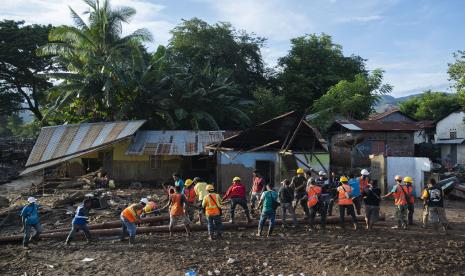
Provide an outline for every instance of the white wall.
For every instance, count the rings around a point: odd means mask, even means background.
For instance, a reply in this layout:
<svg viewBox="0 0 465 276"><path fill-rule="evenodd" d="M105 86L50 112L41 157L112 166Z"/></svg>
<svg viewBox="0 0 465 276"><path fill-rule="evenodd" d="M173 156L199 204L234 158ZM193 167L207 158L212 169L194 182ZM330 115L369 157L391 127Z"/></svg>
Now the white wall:
<svg viewBox="0 0 465 276"><path fill-rule="evenodd" d="M420 197L422 189L424 186L424 172L429 172L431 169L431 162L429 158L417 157L387 157L386 163L387 173L387 181L388 191L390 191L394 185L394 177L397 175L401 175L402 177L409 176L413 178L413 183L417 197Z"/></svg>
<svg viewBox="0 0 465 276"><path fill-rule="evenodd" d="M458 139L465 138L465 124L463 120L465 115L465 113L463 112L454 112L445 118L439 121L436 126L436 141L440 139L450 139L450 132L452 131L456 131L457 133L457 137Z"/></svg>

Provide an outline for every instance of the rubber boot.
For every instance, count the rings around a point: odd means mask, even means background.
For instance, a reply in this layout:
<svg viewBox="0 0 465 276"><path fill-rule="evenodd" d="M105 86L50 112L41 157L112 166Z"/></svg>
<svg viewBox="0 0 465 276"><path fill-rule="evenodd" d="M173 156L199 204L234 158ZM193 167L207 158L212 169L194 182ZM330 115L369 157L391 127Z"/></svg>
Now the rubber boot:
<svg viewBox="0 0 465 276"><path fill-rule="evenodd" d="M134 245L135 243L135 236L131 236L133 237L129 237L129 243L130 245Z"/></svg>

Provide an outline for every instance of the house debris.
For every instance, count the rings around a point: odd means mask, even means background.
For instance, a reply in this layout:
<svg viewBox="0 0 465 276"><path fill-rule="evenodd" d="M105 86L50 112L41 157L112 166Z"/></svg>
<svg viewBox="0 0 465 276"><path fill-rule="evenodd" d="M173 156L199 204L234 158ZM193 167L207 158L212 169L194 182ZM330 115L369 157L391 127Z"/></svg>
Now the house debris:
<svg viewBox="0 0 465 276"><path fill-rule="evenodd" d="M234 176L240 176L244 184L250 188L252 180L252 170L258 169L267 182L279 183L281 179L291 177L298 167L319 170L329 170L329 157L326 142L322 137L318 130L306 122L303 115L296 112L290 112L245 130L218 143L211 144L205 147L217 155L217 163L218 187L220 191L224 191L230 183Z"/></svg>

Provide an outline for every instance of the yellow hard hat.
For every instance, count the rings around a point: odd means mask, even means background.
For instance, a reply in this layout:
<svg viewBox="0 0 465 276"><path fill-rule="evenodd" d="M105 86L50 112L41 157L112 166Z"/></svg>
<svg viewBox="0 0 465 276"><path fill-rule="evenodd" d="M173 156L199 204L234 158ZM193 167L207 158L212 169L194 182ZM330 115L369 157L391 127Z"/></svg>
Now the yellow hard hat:
<svg viewBox="0 0 465 276"><path fill-rule="evenodd" d="M187 188L188 187L193 184L193 180L189 179L187 179L184 184Z"/></svg>
<svg viewBox="0 0 465 276"><path fill-rule="evenodd" d="M296 172L298 174L304 174L304 170L302 168L298 168Z"/></svg>
<svg viewBox="0 0 465 276"><path fill-rule="evenodd" d="M404 183L413 183L413 179L411 177L407 176L403 179Z"/></svg>
<svg viewBox="0 0 465 276"><path fill-rule="evenodd" d="M339 180L341 182L348 182L348 181L347 177L343 176L341 176Z"/></svg>
<svg viewBox="0 0 465 276"><path fill-rule="evenodd" d="M213 185L210 184L206 186L206 190L209 191L213 191L215 189Z"/></svg>
<svg viewBox="0 0 465 276"><path fill-rule="evenodd" d="M233 178L233 182L240 181L241 181L241 178L236 176L236 177Z"/></svg>

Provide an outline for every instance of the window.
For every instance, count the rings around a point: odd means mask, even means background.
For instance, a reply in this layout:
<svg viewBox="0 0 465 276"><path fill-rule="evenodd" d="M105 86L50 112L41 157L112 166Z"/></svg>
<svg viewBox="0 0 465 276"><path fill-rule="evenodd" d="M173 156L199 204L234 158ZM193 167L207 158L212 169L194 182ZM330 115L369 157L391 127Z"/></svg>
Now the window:
<svg viewBox="0 0 465 276"><path fill-rule="evenodd" d="M162 167L162 156L158 155L150 155L150 168L153 169L161 169Z"/></svg>
<svg viewBox="0 0 465 276"><path fill-rule="evenodd" d="M457 132L455 131L451 131L450 134L450 139L457 139Z"/></svg>

